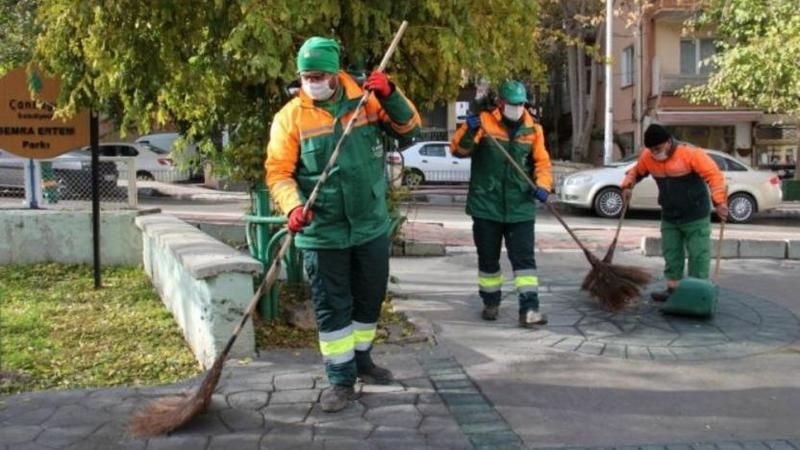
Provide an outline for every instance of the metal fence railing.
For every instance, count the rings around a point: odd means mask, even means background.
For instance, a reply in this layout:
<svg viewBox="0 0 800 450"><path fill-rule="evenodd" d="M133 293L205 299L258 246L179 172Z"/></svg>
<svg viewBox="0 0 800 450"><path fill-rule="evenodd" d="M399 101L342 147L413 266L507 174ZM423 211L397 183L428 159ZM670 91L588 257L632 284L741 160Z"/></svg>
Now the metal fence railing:
<svg viewBox="0 0 800 450"><path fill-rule="evenodd" d="M36 177L41 189L41 208L56 208L81 209L90 207L92 198L91 169L91 159L71 156L39 161L39 172ZM98 185L102 209L122 209L138 207L136 165L135 158L127 157L100 157ZM0 208L19 208L25 206L25 186L26 180L25 171L30 169L29 160L14 158L2 158L0 162Z"/></svg>

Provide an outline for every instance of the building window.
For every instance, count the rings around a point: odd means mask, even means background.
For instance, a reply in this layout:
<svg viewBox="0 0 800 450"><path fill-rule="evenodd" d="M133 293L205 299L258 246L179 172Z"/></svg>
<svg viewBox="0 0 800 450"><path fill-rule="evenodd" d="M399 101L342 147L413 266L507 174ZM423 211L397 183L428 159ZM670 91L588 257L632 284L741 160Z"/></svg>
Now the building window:
<svg viewBox="0 0 800 450"><path fill-rule="evenodd" d="M622 154L620 155L623 157L634 154L634 135L633 131L628 133L622 133L617 136L617 143L619 146Z"/></svg>
<svg viewBox="0 0 800 450"><path fill-rule="evenodd" d="M625 87L633 85L634 73L634 67L633 48L634 47L630 46L622 50L622 56L621 60L622 66L621 87Z"/></svg>
<svg viewBox="0 0 800 450"><path fill-rule="evenodd" d="M735 126L681 126L668 126L666 127L672 136L681 141L687 142L695 146L709 149L718 150L726 153L733 154L735 139Z"/></svg>
<svg viewBox="0 0 800 450"><path fill-rule="evenodd" d="M682 39L680 45L680 73L686 75L700 74L704 75L713 72L713 67L709 58L713 56L716 52L716 48L713 39Z"/></svg>

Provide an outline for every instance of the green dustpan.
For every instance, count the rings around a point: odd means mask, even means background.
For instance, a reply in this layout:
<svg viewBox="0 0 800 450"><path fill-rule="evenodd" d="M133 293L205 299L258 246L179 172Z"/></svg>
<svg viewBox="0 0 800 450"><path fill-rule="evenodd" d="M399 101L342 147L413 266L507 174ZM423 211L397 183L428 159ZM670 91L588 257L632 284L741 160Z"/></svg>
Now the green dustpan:
<svg viewBox="0 0 800 450"><path fill-rule="evenodd" d="M715 272L715 283L709 280L689 277L680 281L679 285L660 309L663 313L702 318L709 318L713 316L717 309L719 294L719 277L721 254L721 249L725 220L720 223L720 232L717 244L717 252Z"/></svg>

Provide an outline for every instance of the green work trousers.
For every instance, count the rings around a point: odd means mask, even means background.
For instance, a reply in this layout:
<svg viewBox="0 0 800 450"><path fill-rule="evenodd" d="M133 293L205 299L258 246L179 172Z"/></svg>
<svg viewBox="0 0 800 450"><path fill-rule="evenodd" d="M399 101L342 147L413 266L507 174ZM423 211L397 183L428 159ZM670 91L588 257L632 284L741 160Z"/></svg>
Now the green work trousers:
<svg viewBox="0 0 800 450"><path fill-rule="evenodd" d="M661 221L662 252L665 262L664 276L668 280L679 280L683 278L685 262L688 255L688 275L695 278L708 279L709 275L711 248L710 238L711 230L710 216L683 224L675 224L665 220Z"/></svg>
<svg viewBox="0 0 800 450"><path fill-rule="evenodd" d="M319 341L328 379L331 384L350 386L355 384L357 373L371 367L373 363L370 355L383 300L386 294L389 271L389 235L383 234L377 238L361 245L340 249L307 249L303 251L304 264L309 278L319 334Z"/></svg>
<svg viewBox="0 0 800 450"><path fill-rule="evenodd" d="M473 236L478 255L478 280L479 294L485 306L496 306L500 304L502 297L502 285L504 280L500 265L500 258L502 241L505 240L505 244L514 273L515 285L518 295L520 313L539 308L537 268L534 253L534 220L514 223L507 223L473 217Z"/></svg>

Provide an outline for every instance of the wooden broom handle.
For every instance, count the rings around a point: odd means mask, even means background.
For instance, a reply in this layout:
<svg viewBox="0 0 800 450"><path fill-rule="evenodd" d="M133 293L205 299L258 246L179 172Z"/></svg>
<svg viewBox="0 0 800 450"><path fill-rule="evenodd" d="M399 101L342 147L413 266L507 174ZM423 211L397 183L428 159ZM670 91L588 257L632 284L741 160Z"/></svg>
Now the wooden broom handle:
<svg viewBox="0 0 800 450"><path fill-rule="evenodd" d="M721 259L722 247L726 220L722 219L720 222L720 229L719 236L716 247L716 259L714 275L716 285L719 285Z"/></svg>

